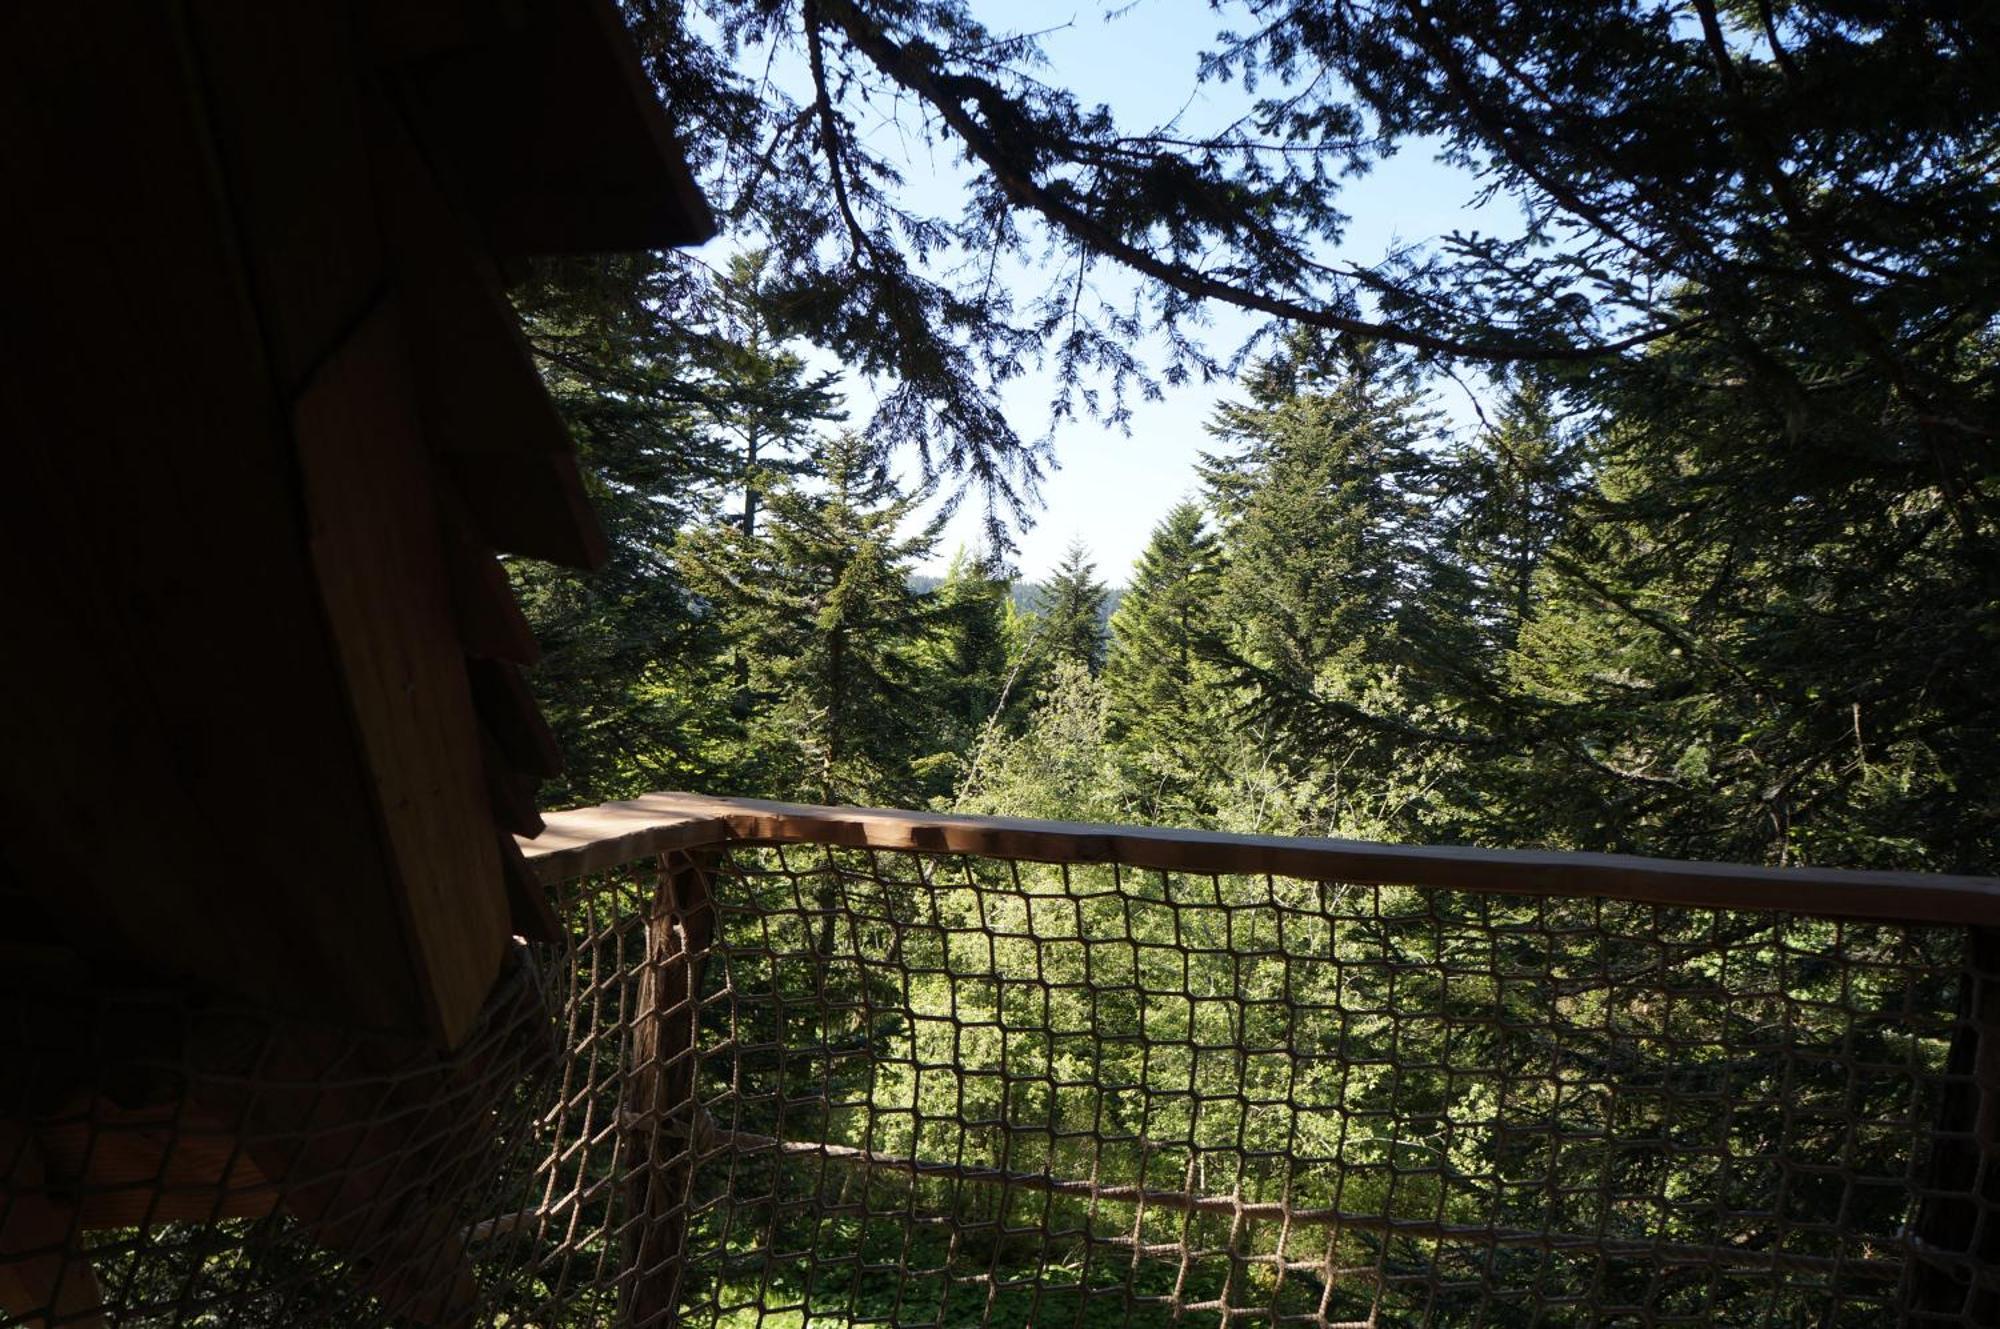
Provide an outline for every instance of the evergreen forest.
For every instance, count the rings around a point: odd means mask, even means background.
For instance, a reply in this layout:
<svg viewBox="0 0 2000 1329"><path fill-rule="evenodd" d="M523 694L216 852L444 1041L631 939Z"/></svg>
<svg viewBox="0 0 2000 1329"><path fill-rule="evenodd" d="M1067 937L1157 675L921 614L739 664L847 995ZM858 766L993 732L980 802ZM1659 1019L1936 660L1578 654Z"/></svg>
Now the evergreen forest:
<svg viewBox="0 0 2000 1329"><path fill-rule="evenodd" d="M1257 0L1192 8L1196 79L1244 108L1222 127L1127 125L990 7L965 0L633 0L628 14L725 227L727 260L663 254L541 265L514 292L526 334L576 437L613 554L595 574L510 567L545 652L533 680L569 762L542 801L559 808L665 789L799 801L1426 844L1611 851L1747 863L1994 872L2000 827L2000 8L1845 0L1624 0L1520 6L1438 0ZM1228 1185L1388 1215L1847 1260L1840 1224L1890 1234L1917 1222L1909 1151L1939 1115L1961 941L1955 934L1698 911L1649 911L1251 879L1115 879L1041 869L806 870L772 860L738 864L739 918L707 980L766 1059L743 1055L741 1130L1111 1182L1234 1166ZM763 1162L738 1179L872 1193L880 1212L953 1216L954 1232L747 1204L722 1227L719 1273L705 1290L723 1323L1225 1323L1133 1306L1247 1278L1273 1319L1331 1314L1328 1288L1230 1264L1283 1253L1289 1229L1190 1218L1177 1239L1225 1257L1194 1268L1126 1259L1092 1300L1095 1208L1039 1208L1028 1244L967 1188ZM1055 372L1052 418L1124 426L1131 401L1227 381L1197 473L1131 567L1107 566L1083 530L1052 574L1024 582L1011 543L1052 460L999 395L1029 362ZM1809 1279L1759 1291L1700 1267L1633 1283L1535 1252L1485 1252L1452 1279L1432 1264L1376 1324L1600 1323L1577 1297L1637 1306L1632 1322L1885 1324L1886 1301L1827 1304ZM1439 154L1513 207L1517 231L1464 230L1363 266L1335 258L1347 188L1399 150ZM952 203L913 187L882 122L951 165ZM1346 1233L1357 1268L1418 1270L1392 1238ZM812 1247L817 1265L905 1270L820 1284L770 1254ZM988 518L982 540L944 548L945 516L969 503ZM1242 344L1214 345L1205 310L1254 316ZM1232 931L1250 917L1308 920L1291 939ZM1840 1157L1843 1180L1799 1180L1813 1154ZM1037 933L1044 897L1071 921Z"/></svg>

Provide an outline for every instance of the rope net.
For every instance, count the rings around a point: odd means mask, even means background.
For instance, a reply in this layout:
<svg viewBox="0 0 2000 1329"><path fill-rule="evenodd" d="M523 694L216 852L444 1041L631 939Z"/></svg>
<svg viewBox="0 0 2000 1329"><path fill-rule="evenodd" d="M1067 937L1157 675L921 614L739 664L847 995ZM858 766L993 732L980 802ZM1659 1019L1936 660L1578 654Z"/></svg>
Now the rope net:
<svg viewBox="0 0 2000 1329"><path fill-rule="evenodd" d="M1995 1175L1991 1038L1997 980L1985 937L1961 929L1631 903L809 846L707 849L571 880L557 890L570 944L524 950L473 1044L445 1061L337 1039L227 1016L228 1036L182 1029L176 1045L212 1050L154 1069L166 1119L97 1090L70 1133L104 1158L125 1134L151 1131L143 1168L120 1178L49 1148L49 1104L0 1151L0 1298L26 1324L971 1325L1990 1325L2000 1321ZM207 1129L223 1156L194 1167L183 1147ZM46 1210L68 1216L39 1247L22 1240Z"/></svg>

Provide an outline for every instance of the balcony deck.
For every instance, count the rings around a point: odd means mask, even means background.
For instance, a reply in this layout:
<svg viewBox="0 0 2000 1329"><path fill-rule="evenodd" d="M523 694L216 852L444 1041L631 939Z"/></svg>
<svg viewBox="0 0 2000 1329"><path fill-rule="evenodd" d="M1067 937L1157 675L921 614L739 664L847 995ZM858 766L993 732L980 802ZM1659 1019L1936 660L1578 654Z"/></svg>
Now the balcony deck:
<svg viewBox="0 0 2000 1329"><path fill-rule="evenodd" d="M552 817L528 856L584 939L568 972L575 1047L616 1007L624 1061L566 1107L598 1124L551 1141L545 1205L505 1217L507 1229L610 1264L627 1321L666 1324L1962 1324L1995 1322L1993 1119L1993 994L1986 926L2000 916L2000 881L1917 874L1758 868L1613 856L1376 845L657 795Z"/></svg>
<svg viewBox="0 0 2000 1329"><path fill-rule="evenodd" d="M516 943L502 988L458 1051L401 1065L364 1030L270 1028L265 1016L152 993L87 1011L23 1006L25 1044L119 1067L117 1106L35 1105L40 1157L0 1131L0 1304L28 1326L172 1325L819 1326L2000 1325L2000 881L1057 824L665 795L553 815L523 853L554 905L555 939ZM304 1160L281 1177L242 1164L244 1140ZM375 1104L376 1127L320 1111L329 1091ZM92 1182L75 1195L40 1178L42 1161ZM283 1216L301 1196L326 1217L315 1229ZM126 1057L125 1046L183 1048L175 1062ZM208 1103L228 1121L193 1116L171 1102Z"/></svg>

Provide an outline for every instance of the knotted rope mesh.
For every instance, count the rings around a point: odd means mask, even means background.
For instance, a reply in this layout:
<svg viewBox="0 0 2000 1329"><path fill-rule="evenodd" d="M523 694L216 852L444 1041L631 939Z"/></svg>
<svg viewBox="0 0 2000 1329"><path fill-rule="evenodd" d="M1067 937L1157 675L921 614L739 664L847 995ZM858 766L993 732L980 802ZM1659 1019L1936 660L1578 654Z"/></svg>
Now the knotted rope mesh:
<svg viewBox="0 0 2000 1329"><path fill-rule="evenodd" d="M296 1102L258 1118L219 1091L193 1097L233 1116L230 1137L286 1120L320 1170L321 1201L163 1218L166 1205L110 1230L74 1222L55 1254L88 1254L112 1324L474 1322L498 1325L1843 1325L1996 1323L2000 1279L1984 1260L1998 1223L1978 1030L1993 1014L1992 956L1963 929L1649 904L798 845L681 852L560 885L569 945L528 951L478 1040L447 1065L397 1066L378 1049L345 1078L377 1089L398 1130L328 1148ZM260 1094L272 1075L245 1052L239 1084Z"/></svg>
<svg viewBox="0 0 2000 1329"><path fill-rule="evenodd" d="M562 1056L535 962L521 951L511 957L475 1035L448 1057L417 1041L334 1029L159 991L73 993L51 984L0 993L0 1311L29 1326L460 1323L474 1315L483 1295L464 1236L468 1223L518 1191L518 1180L495 1161L527 1163L538 1147L540 1087L555 1075Z"/></svg>

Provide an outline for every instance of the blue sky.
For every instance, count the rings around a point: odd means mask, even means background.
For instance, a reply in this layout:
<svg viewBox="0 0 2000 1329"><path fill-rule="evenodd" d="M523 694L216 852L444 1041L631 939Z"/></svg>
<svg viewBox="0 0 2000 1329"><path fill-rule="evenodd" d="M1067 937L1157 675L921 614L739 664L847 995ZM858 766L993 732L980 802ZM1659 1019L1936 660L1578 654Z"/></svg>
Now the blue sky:
<svg viewBox="0 0 2000 1329"><path fill-rule="evenodd" d="M1059 425L1053 435L1057 463L1042 488L1043 503L1031 528L1017 532L1017 570L1032 581L1047 574L1074 538L1087 543L1104 580L1121 585L1154 525L1176 501L1196 493L1198 455L1212 444L1203 427L1218 403L1234 395L1231 383L1168 388L1162 402L1135 402L1129 434L1083 417ZM1232 120L1245 106L1238 87L1195 86L1196 58L1232 17L1201 0L1145 0L1107 5L1089 0L974 0L973 10L995 31L1042 31L1049 81L1073 89L1083 101L1108 103L1123 126L1149 130L1178 116L1184 128L1198 130ZM1353 218L1338 256L1363 263L1380 259L1393 246L1424 241L1473 223L1471 178L1413 145L1343 189L1340 206ZM901 160L914 203L944 213L957 211L963 166L945 155L901 156L906 136L885 125L874 134L877 147ZM1024 438L1038 438L1048 430L1054 375L1033 372L1005 386L1001 397L1011 423ZM980 543L980 512L970 499L952 521L930 571L941 571L957 547ZM1229 308L1212 313L1212 348L1226 354L1256 328L1256 321ZM866 382L848 383L852 419L865 420L873 395ZM1461 393L1438 398L1448 419L1463 422L1470 413ZM1124 279L1106 270L1107 284Z"/></svg>
<svg viewBox="0 0 2000 1329"><path fill-rule="evenodd" d="M1019 534L1017 565L1024 576L1038 580L1059 561L1071 539L1082 538L1093 551L1102 578L1121 585L1153 527L1175 502L1196 492L1198 454L1214 445L1203 428L1217 404L1235 394L1227 382L1167 389L1165 401L1137 403L1129 435L1084 419L1065 423L1053 435L1060 469L1043 486L1044 505L1033 528ZM1055 28L1044 39L1050 81L1072 87L1084 100L1108 103L1123 123L1150 128L1180 113L1196 128L1232 118L1241 111L1240 88L1211 86L1195 90L1195 59L1228 20L1201 0L1156 0L1127 6L1122 16L1105 19L1102 5L1010 0L1004 5L976 6L1006 13L987 22L1020 30ZM1358 261L1373 261L1397 244L1426 240L1470 224L1473 183L1466 173L1439 164L1429 152L1405 150L1343 190L1341 207L1353 218L1340 253ZM1032 375L1007 387L1003 397L1011 422L1026 436L1040 436L1047 427L1053 376ZM1255 329L1255 320L1234 310L1217 309L1213 317L1214 345L1227 351ZM941 553L978 538L978 514L967 512L956 517ZM1439 400L1449 415L1462 418L1448 395Z"/></svg>

